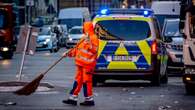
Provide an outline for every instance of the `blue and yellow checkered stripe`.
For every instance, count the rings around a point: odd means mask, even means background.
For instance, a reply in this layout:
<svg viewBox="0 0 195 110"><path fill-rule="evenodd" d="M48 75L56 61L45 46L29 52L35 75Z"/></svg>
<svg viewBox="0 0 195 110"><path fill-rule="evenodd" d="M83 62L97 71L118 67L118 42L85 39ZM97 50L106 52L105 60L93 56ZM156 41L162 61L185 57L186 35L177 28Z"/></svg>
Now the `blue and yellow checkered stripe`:
<svg viewBox="0 0 195 110"><path fill-rule="evenodd" d="M151 48L152 40L143 40L135 42L135 44L129 44L131 45L126 44L122 44L123 46L121 48L120 43L112 42L101 40L99 42L98 57L97 62L96 69L148 69L151 65ZM131 56L139 56L139 57L136 62L128 61L107 61L106 56L118 56L116 55Z"/></svg>

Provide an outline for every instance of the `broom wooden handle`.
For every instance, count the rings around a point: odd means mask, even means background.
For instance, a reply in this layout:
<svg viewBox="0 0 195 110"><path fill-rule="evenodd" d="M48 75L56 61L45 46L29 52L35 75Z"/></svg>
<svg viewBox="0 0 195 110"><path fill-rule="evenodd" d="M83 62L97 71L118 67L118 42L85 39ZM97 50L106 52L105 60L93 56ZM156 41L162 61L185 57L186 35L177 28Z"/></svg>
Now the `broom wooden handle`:
<svg viewBox="0 0 195 110"><path fill-rule="evenodd" d="M47 74L53 67L61 61L64 57L63 55L62 57L61 57L56 61L44 72L41 74L43 75ZM85 40L83 39L81 40L80 40L74 48L75 48L79 45ZM70 49L65 52L67 53L72 50Z"/></svg>
<svg viewBox="0 0 195 110"><path fill-rule="evenodd" d="M43 75L47 74L53 67L61 61L64 57L63 55L62 57L61 57L56 61L44 72L41 74ZM72 48L74 48L78 47L82 42L84 42L85 39L81 39L76 45L76 46ZM72 50L70 49L65 52L67 53Z"/></svg>
<svg viewBox="0 0 195 110"><path fill-rule="evenodd" d="M41 74L45 75L47 73L57 64L65 57L63 56L61 57L50 66L46 71Z"/></svg>

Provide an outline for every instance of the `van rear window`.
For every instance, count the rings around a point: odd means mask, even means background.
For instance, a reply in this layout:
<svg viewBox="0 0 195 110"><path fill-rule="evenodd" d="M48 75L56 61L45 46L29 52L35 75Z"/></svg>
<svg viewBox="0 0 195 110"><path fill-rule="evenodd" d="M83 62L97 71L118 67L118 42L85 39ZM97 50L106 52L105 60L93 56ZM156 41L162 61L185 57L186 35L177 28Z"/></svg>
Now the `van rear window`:
<svg viewBox="0 0 195 110"><path fill-rule="evenodd" d="M95 27L95 31L100 39L105 40L141 40L146 38L149 37L150 33L151 33L150 30L149 24L145 21L127 20L103 20L105 21L101 21L97 22L96 26Z"/></svg>

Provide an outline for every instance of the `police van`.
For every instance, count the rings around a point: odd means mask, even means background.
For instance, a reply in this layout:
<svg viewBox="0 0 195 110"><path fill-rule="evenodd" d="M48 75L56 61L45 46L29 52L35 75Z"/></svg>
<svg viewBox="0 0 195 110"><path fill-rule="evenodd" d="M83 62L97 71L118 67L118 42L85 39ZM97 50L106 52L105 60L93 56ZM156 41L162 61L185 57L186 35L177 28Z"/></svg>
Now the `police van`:
<svg viewBox="0 0 195 110"><path fill-rule="evenodd" d="M168 79L166 71L167 63L167 59L166 50L164 45L163 40L160 34L160 29L156 19L153 15L153 11L148 9L103 9L93 18L93 22L95 27L95 31L99 39L98 57L94 76L93 79L93 83L95 86L98 82L102 83L109 79L128 80L133 79L137 80L142 79L151 81L151 84L155 86L159 86L161 82L166 83Z"/></svg>

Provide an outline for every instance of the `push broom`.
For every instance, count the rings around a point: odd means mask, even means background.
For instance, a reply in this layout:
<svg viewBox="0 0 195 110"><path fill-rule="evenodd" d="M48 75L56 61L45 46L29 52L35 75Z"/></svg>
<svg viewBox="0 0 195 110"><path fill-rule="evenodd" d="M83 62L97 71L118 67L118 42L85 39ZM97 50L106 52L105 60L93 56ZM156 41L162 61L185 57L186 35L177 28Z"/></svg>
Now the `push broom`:
<svg viewBox="0 0 195 110"><path fill-rule="evenodd" d="M40 83L40 82L47 73L57 64L65 57L63 56L61 57L56 61L44 72L39 75L34 79L30 82L28 83L23 87L14 92L14 94L19 95L29 95L35 92L38 87ZM79 41L76 46L80 45L84 40L85 39L83 39ZM65 52L67 53L72 49L68 50Z"/></svg>
<svg viewBox="0 0 195 110"><path fill-rule="evenodd" d="M25 86L14 92L14 94L21 95L29 95L35 92L38 87L40 83L40 82L46 74L46 72L47 74L49 70L50 71L55 65L61 61L64 57L63 56L61 57L50 66L46 71L42 73L30 82L25 85Z"/></svg>

